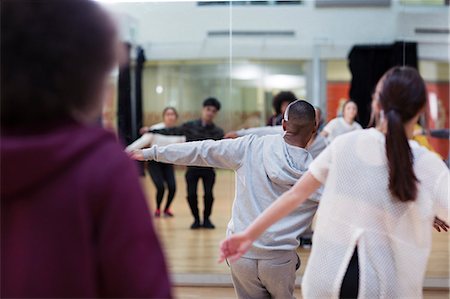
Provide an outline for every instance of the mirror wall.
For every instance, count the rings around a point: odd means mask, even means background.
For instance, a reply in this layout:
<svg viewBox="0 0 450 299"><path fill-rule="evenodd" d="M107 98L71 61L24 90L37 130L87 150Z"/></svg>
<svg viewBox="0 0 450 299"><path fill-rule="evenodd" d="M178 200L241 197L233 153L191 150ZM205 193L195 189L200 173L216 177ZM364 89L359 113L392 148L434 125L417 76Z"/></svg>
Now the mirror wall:
<svg viewBox="0 0 450 299"><path fill-rule="evenodd" d="M280 91L290 90L299 98L305 99L321 109L323 121L327 122L338 115L343 102L351 98L352 73L349 67L349 55L356 45L369 50L394 47L398 63L411 63L411 55L417 57L416 64L428 87L430 117L427 122L429 129L449 129L449 31L448 0L356 0L352 1L338 0L302 0L296 1L154 1L135 2L123 1L104 2L117 17L123 40L144 49L146 58L143 69L142 84L143 125L148 126L161 122L163 109L168 106L174 106L179 112L178 124L200 117L203 99L215 96L223 105L214 122L226 132L239 129L265 125L274 112L272 105L273 97ZM155 218L154 222L161 237L168 259L170 269L178 284L217 284L230 282L228 265L216 263L219 241L224 238L234 196L235 176L231 170L217 170L214 191L215 198L211 220L217 228L194 230L189 229L193 219L186 200L185 167L176 167L177 190L172 209L175 216ZM448 235L433 233L433 249L427 272L426 286L448 286L449 250ZM429 142L444 159L448 159L448 141L432 135L428 137ZM146 172L142 180L153 212L155 207L155 187ZM302 266L297 275L301 278L310 250L299 248ZM199 210L203 210L203 187L199 184ZM107 109L109 117L114 124L114 100ZM377 54L370 52L367 63L378 63L383 60L371 60ZM368 110L368 103L361 102L360 111Z"/></svg>

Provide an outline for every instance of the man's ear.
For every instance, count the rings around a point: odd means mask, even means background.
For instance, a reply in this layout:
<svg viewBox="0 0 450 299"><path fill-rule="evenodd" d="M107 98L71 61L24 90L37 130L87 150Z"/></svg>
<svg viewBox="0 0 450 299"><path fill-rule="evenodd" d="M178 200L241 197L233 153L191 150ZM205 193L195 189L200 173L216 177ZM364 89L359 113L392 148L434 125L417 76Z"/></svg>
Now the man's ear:
<svg viewBox="0 0 450 299"><path fill-rule="evenodd" d="M286 129L287 125L287 123L283 118L282 123L283 132L284 131L288 130Z"/></svg>

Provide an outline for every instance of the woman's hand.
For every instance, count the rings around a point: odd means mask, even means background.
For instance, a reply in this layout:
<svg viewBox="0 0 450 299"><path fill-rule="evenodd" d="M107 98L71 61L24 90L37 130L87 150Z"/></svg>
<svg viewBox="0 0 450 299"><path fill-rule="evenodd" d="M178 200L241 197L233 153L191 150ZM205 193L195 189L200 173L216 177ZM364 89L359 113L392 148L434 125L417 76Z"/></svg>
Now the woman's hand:
<svg viewBox="0 0 450 299"><path fill-rule="evenodd" d="M128 154L130 158L136 160L141 161L145 161L144 154L143 156L143 151L141 150L135 150L128 153Z"/></svg>
<svg viewBox="0 0 450 299"><path fill-rule="evenodd" d="M149 129L150 128L145 126L141 128L139 132L140 132L141 136L142 135L146 133L148 133Z"/></svg>
<svg viewBox="0 0 450 299"><path fill-rule="evenodd" d="M446 222L435 216L433 226L438 232L441 232L441 229L446 232L447 232L450 227Z"/></svg>
<svg viewBox="0 0 450 299"><path fill-rule="evenodd" d="M227 133L224 136L225 139L234 139L238 137L239 137L236 132L237 131L231 131Z"/></svg>
<svg viewBox="0 0 450 299"><path fill-rule="evenodd" d="M221 242L220 247L220 256L218 262L220 263L227 259L228 259L232 262L237 260L245 253L251 248L253 241L246 233L238 233L232 235L226 239Z"/></svg>

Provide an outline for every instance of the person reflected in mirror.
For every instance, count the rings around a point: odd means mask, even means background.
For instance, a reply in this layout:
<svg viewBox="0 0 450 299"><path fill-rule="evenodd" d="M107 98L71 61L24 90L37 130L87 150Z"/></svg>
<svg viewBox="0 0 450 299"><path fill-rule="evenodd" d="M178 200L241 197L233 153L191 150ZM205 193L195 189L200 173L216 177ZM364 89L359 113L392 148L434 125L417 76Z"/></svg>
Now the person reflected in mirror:
<svg viewBox="0 0 450 299"><path fill-rule="evenodd" d="M214 229L215 227L210 218L212 213L214 199L213 190L216 176L214 168L205 166L189 166L186 172L185 176L187 187L187 198L190 209L193 216L194 220L190 228L195 229L203 228ZM219 127L214 124L214 120L221 108L221 104L216 98L210 97L203 101L203 106L200 119L193 120L176 127L152 130L148 132L166 135L172 135L185 136L187 142L206 140L210 139L215 140L223 139L224 131ZM203 222L201 222L199 213L197 189L200 178L203 182L204 190L204 203Z"/></svg>
<svg viewBox="0 0 450 299"><path fill-rule="evenodd" d="M267 122L267 126L280 126L282 123L283 118L286 108L289 104L297 99L294 93L290 91L282 91L275 95L273 99L272 105L274 110L274 114L269 118Z"/></svg>
<svg viewBox="0 0 450 299"><path fill-rule="evenodd" d="M149 161L147 167L149 173L152 181L156 189L156 208L154 214L155 217L161 217L161 206L164 196L167 188L167 200L163 212L164 217L173 217L174 215L170 208L176 193L176 184L174 168L172 164L163 163L154 161ZM158 145L162 146L175 143L181 143L186 141L186 136L170 136L152 133L147 132L150 130L154 130L166 128L171 128L176 126L178 118L178 111L173 107L166 107L162 112L163 122L154 125L149 127L145 127L141 128L141 132L144 132L142 136L127 147L125 152L131 152L134 150L140 149L154 145Z"/></svg>
<svg viewBox="0 0 450 299"><path fill-rule="evenodd" d="M356 121L356 118L358 113L358 109L356 104L353 100L349 100L344 103L342 110L342 116L336 117L338 118L333 119L324 126L320 134L328 139L329 142L333 141L337 137L343 134L357 130L362 129L361 125Z"/></svg>

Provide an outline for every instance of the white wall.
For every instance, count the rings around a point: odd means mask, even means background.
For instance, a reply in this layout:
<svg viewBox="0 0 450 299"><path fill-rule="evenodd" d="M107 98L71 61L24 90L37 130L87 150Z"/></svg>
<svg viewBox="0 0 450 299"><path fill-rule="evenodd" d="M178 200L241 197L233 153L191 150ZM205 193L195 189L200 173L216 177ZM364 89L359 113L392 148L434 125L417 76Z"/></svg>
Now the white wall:
<svg viewBox="0 0 450 299"><path fill-rule="evenodd" d="M111 5L112 9L134 20L132 24L137 27L136 40L145 47L148 58L152 60L204 59L213 58L229 58L231 54L233 58L310 59L314 54L314 45L319 45L321 59L345 59L353 44L380 44L391 43L396 40L419 41L419 57L425 59L448 61L450 57L449 34L415 34L416 27L445 29L449 27L449 7L405 7L393 0L392 5L384 8L316 8L311 0L302 5L286 6L252 6L214 7L197 6L196 2L124 3ZM208 31L226 31L231 29L250 31L294 31L295 37L256 38L252 37L208 37ZM124 21L121 26L129 26Z"/></svg>

